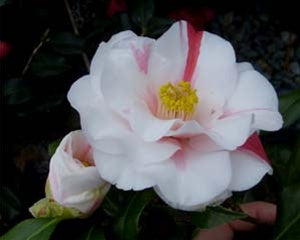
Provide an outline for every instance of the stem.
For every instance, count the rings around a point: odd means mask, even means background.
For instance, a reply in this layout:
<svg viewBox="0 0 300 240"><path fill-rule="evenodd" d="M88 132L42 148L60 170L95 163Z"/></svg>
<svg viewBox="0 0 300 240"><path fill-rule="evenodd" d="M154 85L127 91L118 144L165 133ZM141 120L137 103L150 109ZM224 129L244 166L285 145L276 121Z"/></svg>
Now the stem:
<svg viewBox="0 0 300 240"><path fill-rule="evenodd" d="M80 36L79 31L75 22L70 6L68 2L68 0L64 0L65 5L69 18L71 24L73 29L73 32L78 36ZM88 58L85 52L83 52L82 55L83 61L88 72L89 72L90 67L90 63Z"/></svg>
<svg viewBox="0 0 300 240"><path fill-rule="evenodd" d="M145 36L147 33L147 27L144 25L142 25L141 29L142 31L141 36Z"/></svg>
<svg viewBox="0 0 300 240"><path fill-rule="evenodd" d="M27 71L29 67L31 62L32 62L33 58L39 50L47 40L48 35L49 35L50 30L48 27L43 34L39 43L34 49L25 66L22 72L23 77Z"/></svg>

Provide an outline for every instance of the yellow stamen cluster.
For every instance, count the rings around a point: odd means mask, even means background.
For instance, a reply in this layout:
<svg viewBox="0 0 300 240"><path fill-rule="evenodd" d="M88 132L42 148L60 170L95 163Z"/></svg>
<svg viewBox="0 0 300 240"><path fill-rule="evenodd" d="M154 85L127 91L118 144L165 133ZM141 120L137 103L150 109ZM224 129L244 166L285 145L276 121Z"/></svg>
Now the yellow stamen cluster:
<svg viewBox="0 0 300 240"><path fill-rule="evenodd" d="M183 120L187 120L191 118L195 110L195 107L198 102L198 98L196 92L196 90L192 88L190 82L180 81L175 85L170 82L161 86L159 92L159 104L157 114L159 118L166 119L179 118Z"/></svg>

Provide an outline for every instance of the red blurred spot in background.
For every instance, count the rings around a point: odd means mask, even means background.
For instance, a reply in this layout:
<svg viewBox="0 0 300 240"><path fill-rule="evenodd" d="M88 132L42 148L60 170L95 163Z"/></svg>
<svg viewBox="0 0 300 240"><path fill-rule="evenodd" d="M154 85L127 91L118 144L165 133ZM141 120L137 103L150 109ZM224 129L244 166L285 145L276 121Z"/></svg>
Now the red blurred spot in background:
<svg viewBox="0 0 300 240"><path fill-rule="evenodd" d="M115 14L119 12L122 12L127 11L128 7L127 2L126 0L110 0L108 6L106 13L109 17L111 17Z"/></svg>
<svg viewBox="0 0 300 240"><path fill-rule="evenodd" d="M10 52L12 48L11 44L8 44L10 43L4 41L0 41L0 59L2 59L6 57Z"/></svg>
<svg viewBox="0 0 300 240"><path fill-rule="evenodd" d="M170 13L169 12L169 17L175 20L185 20L192 24L195 29L198 30L203 30L208 23L214 18L215 14L213 10L209 8L205 7L198 9L193 10L186 7L181 7L183 8L177 9L175 10Z"/></svg>

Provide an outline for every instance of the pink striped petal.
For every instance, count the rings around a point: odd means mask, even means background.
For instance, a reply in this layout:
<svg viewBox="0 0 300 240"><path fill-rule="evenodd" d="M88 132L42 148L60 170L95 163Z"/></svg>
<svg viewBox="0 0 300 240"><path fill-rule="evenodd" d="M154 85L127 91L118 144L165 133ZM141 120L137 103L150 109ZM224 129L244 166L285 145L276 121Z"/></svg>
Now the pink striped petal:
<svg viewBox="0 0 300 240"><path fill-rule="evenodd" d="M250 136L244 144L237 149L238 151L249 152L256 155L257 157L266 162L270 164L270 160L269 160L263 147L259 137L257 133L255 132Z"/></svg>

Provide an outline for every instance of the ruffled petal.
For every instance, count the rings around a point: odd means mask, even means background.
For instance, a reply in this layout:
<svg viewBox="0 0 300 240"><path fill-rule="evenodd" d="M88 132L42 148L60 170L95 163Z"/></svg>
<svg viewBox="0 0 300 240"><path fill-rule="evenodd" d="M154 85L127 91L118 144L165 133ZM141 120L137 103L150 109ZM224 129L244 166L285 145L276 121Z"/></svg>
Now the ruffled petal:
<svg viewBox="0 0 300 240"><path fill-rule="evenodd" d="M196 121L194 120L190 120L192 121L188 121L181 123L179 121L179 124L177 128L173 129L171 129L167 132L166 136L172 137L185 138L190 138L196 136L200 134L205 133L205 129Z"/></svg>
<svg viewBox="0 0 300 240"><path fill-rule="evenodd" d="M123 119L118 116L106 105L102 96L97 94L93 89L91 84L91 80L90 76L85 76L74 83L68 93L68 99L71 104L80 114L81 125L83 130L88 138L91 142L96 140L104 136L108 137L112 137L121 135L128 134L129 130L129 126L127 122Z"/></svg>
<svg viewBox="0 0 300 240"><path fill-rule="evenodd" d="M118 188L124 190L140 190L151 187L154 185L153 179L149 176L146 175L132 163L130 159L123 155L119 155L107 154L99 150L95 150L94 154L96 161L96 165L98 168L98 170L103 178L113 184Z"/></svg>
<svg viewBox="0 0 300 240"><path fill-rule="evenodd" d="M82 77L73 83L67 95L67 97L72 107L76 109L79 113L88 111L96 105L99 100L99 98L92 87L91 86L91 79L90 75L87 75Z"/></svg>
<svg viewBox="0 0 300 240"><path fill-rule="evenodd" d="M265 161L264 161L256 155L250 152L246 151L235 151L231 153L232 171L232 177L231 182L228 188L233 191L243 191L248 189L256 185L263 177L267 172L271 173L272 169L270 165Z"/></svg>
<svg viewBox="0 0 300 240"><path fill-rule="evenodd" d="M184 167L178 167L176 163L172 160L166 162L160 173L158 170L156 178L157 184L155 188L158 194L169 204L175 208L186 210L190 210L197 209L202 204L208 203L221 194L227 189L231 179L231 165L229 153L224 151L215 152L210 154L203 155L196 151L190 150L183 155L185 163Z"/></svg>
<svg viewBox="0 0 300 240"><path fill-rule="evenodd" d="M199 114L199 120L201 123L201 118L208 119L207 122L212 117L214 117L214 113L219 111L224 105L226 100L231 96L236 86L237 80L237 72L235 54L231 44L227 41L212 33L204 32L203 35L200 48L200 53L192 81L197 90L197 94L199 98L198 110ZM209 105L209 109L207 109L208 103Z"/></svg>
<svg viewBox="0 0 300 240"><path fill-rule="evenodd" d="M109 51L116 45L125 40L132 39L136 38L136 34L135 34L131 31L124 31L117 34L113 35L109 41L107 42L101 42L91 62L90 73L91 76L93 89L99 94L100 94L101 85L100 84L101 77L105 61L106 61L106 57Z"/></svg>
<svg viewBox="0 0 300 240"><path fill-rule="evenodd" d="M175 119L165 120L157 118L150 110L146 104L142 102L136 102L132 110L130 117L130 124L134 132L135 132L145 141L157 141L157 140L162 138L162 137L166 136L167 132L177 123L182 121L178 119Z"/></svg>
<svg viewBox="0 0 300 240"><path fill-rule="evenodd" d="M278 110L278 99L276 93L274 89L268 80L262 75L256 71L252 70L247 70L240 73L237 87L234 93L228 102L225 112L226 116L234 115L243 113L254 114L254 120L252 126L253 129L260 129L264 130L273 131L280 129L283 123L282 118Z"/></svg>
<svg viewBox="0 0 300 240"><path fill-rule="evenodd" d="M253 115L249 114L241 114L239 115L235 115L221 119L217 120L212 128L206 130L207 135L215 141L217 145L221 146L227 150L233 150L242 145L247 139L251 133L251 126L253 119Z"/></svg>
<svg viewBox="0 0 300 240"><path fill-rule="evenodd" d="M126 115L132 108L134 102L144 98L147 94L147 81L146 77L144 73L140 71L129 45L128 48L115 49L109 51L106 57L101 77L101 88L106 104L117 112L122 115Z"/></svg>
<svg viewBox="0 0 300 240"><path fill-rule="evenodd" d="M119 152L114 154L111 153L110 148L106 148L107 144L104 143L108 140L104 138L94 143L95 148L94 151L94 157L97 168L103 178L114 184L119 188L125 190L141 190L150 187L154 185L153 172L155 168L153 166L170 158L180 147L176 141L169 141L163 140L155 142L145 142L133 135L132 135L122 139L114 139L114 142L109 141L118 147Z"/></svg>
<svg viewBox="0 0 300 240"><path fill-rule="evenodd" d="M54 197L59 203L64 204L65 199L73 195L79 194L83 192L91 190L105 184L104 180L100 177L96 167L92 166L86 168L82 162L90 159L85 159L84 155L88 153L83 145L81 150L77 149L71 149L75 145L71 142L77 141L77 140L81 141L82 134L81 131L76 131L71 133L64 138L51 159L50 163L50 167L49 178L51 189ZM79 150L83 154L78 154ZM78 157L83 157L83 159L77 158Z"/></svg>
<svg viewBox="0 0 300 240"><path fill-rule="evenodd" d="M157 91L160 86L168 82L174 82L181 81L184 74L188 51L187 23L183 21L174 23L171 28L164 33L155 43L152 48L152 49L149 61L149 76L150 80L154 85L154 91Z"/></svg>

